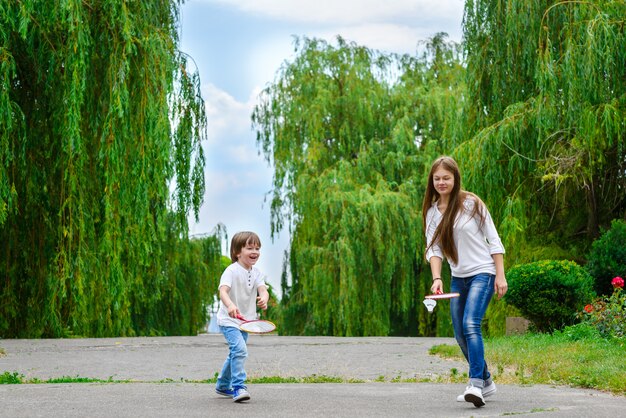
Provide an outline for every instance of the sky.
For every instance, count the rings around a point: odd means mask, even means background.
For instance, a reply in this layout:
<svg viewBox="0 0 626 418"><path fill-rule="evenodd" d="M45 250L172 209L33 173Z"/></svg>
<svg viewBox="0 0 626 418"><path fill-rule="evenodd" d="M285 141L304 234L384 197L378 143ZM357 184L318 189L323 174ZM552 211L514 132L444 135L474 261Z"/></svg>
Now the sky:
<svg viewBox="0 0 626 418"><path fill-rule="evenodd" d="M261 256L256 266L267 275L267 282L277 295L281 295L280 281L284 253L289 247L289 230L283 230L272 240L270 236L271 226L269 203L264 200L272 189L273 168L269 166L256 143L256 134L252 127L251 114L261 91L273 82L280 67L294 60L294 37L321 38L334 45L338 35L350 42L384 52L418 54L418 44L439 32L448 32L449 40L461 42L464 0L188 0L181 6L180 49L190 56L200 76L202 95L205 102L209 134L203 144L206 160L205 176L206 190L198 221L190 220L190 235L197 236L212 233L219 222L226 227L229 241L237 231L250 230L258 234L262 243ZM229 242L224 244L223 253L228 255Z"/></svg>

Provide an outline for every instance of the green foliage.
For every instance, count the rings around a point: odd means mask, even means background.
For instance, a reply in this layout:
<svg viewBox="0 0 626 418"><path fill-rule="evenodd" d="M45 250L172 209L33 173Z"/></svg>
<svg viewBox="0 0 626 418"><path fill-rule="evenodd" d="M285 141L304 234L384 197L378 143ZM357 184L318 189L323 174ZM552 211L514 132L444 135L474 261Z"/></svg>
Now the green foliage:
<svg viewBox="0 0 626 418"><path fill-rule="evenodd" d="M624 293L623 288L615 288L612 294L607 297L601 297L594 300L589 304L579 313L579 317L589 326L594 327L601 336L607 338L622 338L626 343L626 293Z"/></svg>
<svg viewBox="0 0 626 418"><path fill-rule="evenodd" d="M483 335L488 337L503 336L506 334L506 318L513 316L521 316L515 307L505 302L505 299L499 299L495 295L491 301L485 314L482 325Z"/></svg>
<svg viewBox="0 0 626 418"><path fill-rule="evenodd" d="M626 114L626 34L623 30L626 13L626 3L621 0L582 1L470 0L465 3L464 33L467 67L466 134L453 152L462 166L469 189L484 197L495 219L501 219L500 231L504 237L508 260L520 262L524 253L536 246L558 246L581 260L590 240L596 237L599 227L626 213L626 177L621 174L626 168L626 137L623 132ZM529 242L528 237L541 236L537 242Z"/></svg>
<svg viewBox="0 0 626 418"><path fill-rule="evenodd" d="M134 312L134 321L137 326L148 331L147 335L196 335L208 322L208 309L215 297L222 271L220 267L222 231L218 230L215 235L187 240L181 240L177 235L171 234L166 243L172 245L167 253L169 254L158 299L154 299L157 308L152 311L147 306L145 312L138 309Z"/></svg>
<svg viewBox="0 0 626 418"><path fill-rule="evenodd" d="M26 0L5 2L0 10L0 248L4 261L0 266L0 337L40 337L141 335L196 332L207 293L199 283L206 283L206 266L196 267L201 250L187 240L187 218L192 209L197 217L204 189L204 156L199 142L205 135L206 121L197 72L190 71L186 56L178 50L178 0L90 2L71 0L61 2Z"/></svg>
<svg viewBox="0 0 626 418"><path fill-rule="evenodd" d="M282 320L282 316L280 302L273 287L267 282L267 288L270 298L269 298L267 310L261 312L262 318L274 322L277 326L278 333L281 333L281 328L283 324Z"/></svg>
<svg viewBox="0 0 626 418"><path fill-rule="evenodd" d="M623 217L626 212L626 177L620 174L626 169L626 137L623 132L626 119L626 34L623 30L626 13L626 4L621 0L605 0L592 2L469 0L465 2L464 37L467 94L460 120L464 127L462 135L450 137L442 152L456 157L463 174L464 187L478 194L487 203L507 250L505 262L512 265L545 259L572 259L583 263L589 247L601 227L606 227L612 219ZM495 322L501 328L504 307L490 306L487 315L489 327Z"/></svg>
<svg viewBox="0 0 626 418"><path fill-rule="evenodd" d="M276 233L286 226L294 233L286 265L290 266L291 282L283 277L283 334L359 335L414 335L418 332L428 335L437 327L437 316L429 317L418 298L429 291L430 279L424 283L423 236L418 211L426 166L432 158L432 147L421 153L415 142L435 139L454 128L441 123L451 109L458 108L463 85L455 75L463 71L453 47L444 42L445 34L440 34L427 45L427 54L422 59L381 54L338 39L336 47L315 39L296 40L296 59L282 67L274 83L264 90L253 114L258 143L275 170L272 204L272 232Z"/></svg>
<svg viewBox="0 0 626 418"><path fill-rule="evenodd" d="M565 326L573 324L576 320L576 313L581 310L585 300L589 300L595 295L593 289L593 280L584 269L574 262L562 260L562 261L546 260L515 266L507 271L507 277L509 284L509 289L504 299L517 308L527 319L531 321L538 331L545 332L561 329Z"/></svg>
<svg viewBox="0 0 626 418"><path fill-rule="evenodd" d="M253 115L258 143L276 170L272 195L273 233L287 227L295 233L289 257L292 281L283 283L285 326L292 333L357 334L408 332L416 323L420 336L440 331L446 315L428 316L405 299L408 290L418 301L428 286L427 266L420 257L423 241L419 228L400 231L396 225L412 226L416 220L401 205L412 207L420 200L426 170L435 155L453 154L462 168L464 187L485 199L507 249L507 265L552 258L584 261L588 248L602 226L626 213L626 150L624 127L626 120L626 36L623 30L626 3L620 0L590 2L469 0L465 4L463 58L457 45L446 43L444 34L438 34L426 43L426 53L419 57L384 55L339 40L336 48L316 39L296 42L296 60L281 67L274 84L265 90ZM488 334L501 335L509 306L494 301L487 313ZM374 231L386 230L393 246L411 260L400 260L376 250L384 240L369 236L365 221L374 225ZM371 292L365 277L376 277L377 289L391 289L393 297L383 293L366 302L367 307L356 307L352 301L358 291ZM406 288L404 273L409 265L417 282L414 289ZM362 315L367 324L363 330L351 323L350 316ZM333 305L329 295L336 295L341 303ZM381 306L399 304L387 313ZM409 324L396 330L390 324ZM405 242L395 237L398 233L406 235ZM364 312L377 312L372 319Z"/></svg>
<svg viewBox="0 0 626 418"><path fill-rule="evenodd" d="M597 293L603 295L610 295L612 292L611 279L617 276L626 275L626 221L616 219L612 221L610 229L602 233L600 237L593 242L591 250L588 256L588 262L585 268L595 280L595 288Z"/></svg>

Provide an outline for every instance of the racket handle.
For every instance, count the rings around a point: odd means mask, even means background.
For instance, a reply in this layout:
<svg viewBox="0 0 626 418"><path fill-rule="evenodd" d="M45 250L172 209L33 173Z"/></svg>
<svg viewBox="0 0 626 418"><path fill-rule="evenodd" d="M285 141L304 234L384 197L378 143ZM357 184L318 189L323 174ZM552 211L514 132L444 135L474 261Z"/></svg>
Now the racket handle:
<svg viewBox="0 0 626 418"><path fill-rule="evenodd" d="M242 315L238 314L237 316L236 314L236 318L243 321L247 321L246 320Z"/></svg>

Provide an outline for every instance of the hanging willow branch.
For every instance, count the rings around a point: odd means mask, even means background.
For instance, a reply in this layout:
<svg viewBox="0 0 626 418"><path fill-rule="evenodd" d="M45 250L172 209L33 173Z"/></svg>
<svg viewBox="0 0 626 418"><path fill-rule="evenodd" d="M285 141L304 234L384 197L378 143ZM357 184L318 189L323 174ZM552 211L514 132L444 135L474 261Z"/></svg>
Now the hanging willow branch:
<svg viewBox="0 0 626 418"><path fill-rule="evenodd" d="M273 231L277 232L286 226L292 228L293 236L290 251L291 283L283 285L283 332L289 334L357 335L411 335L432 333L436 325L423 317L421 306L416 306L416 295L423 295L427 285L420 278L423 272L423 239L419 209L426 165L430 165L433 150L425 144L457 129L447 116L459 110L463 87L461 66L453 48L444 41L445 34L440 34L428 44L428 56L422 58L381 54L338 38L336 47L317 39L296 40L296 59L282 67L274 83L263 92L253 114L259 145L275 169L272 208Z"/></svg>
<svg viewBox="0 0 626 418"><path fill-rule="evenodd" d="M200 326L210 294L197 283L180 283L185 274L192 274L194 260L190 256L201 251L187 241L187 215L192 208L197 216L204 188L203 174L204 161L200 140L204 137L206 124L197 74L188 71L186 57L178 51L178 2L161 0L147 2L66 0L62 2L10 1L0 8L0 223L2 261L0 268L0 336L62 336L66 335L105 336L176 332L191 333ZM190 295L200 296L189 308L193 315L175 309ZM174 311L169 319L159 316L168 297ZM175 182L176 192L171 197L169 185Z"/></svg>
<svg viewBox="0 0 626 418"><path fill-rule="evenodd" d="M468 173L471 187L486 198L497 218L503 218L504 234L516 256L529 258L546 256L580 258L580 250L596 237L601 226L609 226L611 219L626 217L626 175L625 127L626 123L626 37L624 31L626 4L622 1L514 1L482 0L466 2L465 27L469 97L467 110L471 140L459 145L455 153Z"/></svg>

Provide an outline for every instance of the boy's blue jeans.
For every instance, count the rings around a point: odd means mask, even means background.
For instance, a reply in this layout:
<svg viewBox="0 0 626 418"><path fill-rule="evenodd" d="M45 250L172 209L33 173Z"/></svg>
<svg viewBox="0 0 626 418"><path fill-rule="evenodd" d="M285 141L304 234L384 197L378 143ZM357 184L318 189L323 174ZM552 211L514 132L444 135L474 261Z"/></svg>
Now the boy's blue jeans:
<svg viewBox="0 0 626 418"><path fill-rule="evenodd" d="M218 377L216 385L216 389L230 389L245 388L246 373L244 367L247 356L247 345L248 333L242 331L235 327L228 327L220 326L220 330L223 334L229 346L229 354Z"/></svg>
<svg viewBox="0 0 626 418"><path fill-rule="evenodd" d="M484 356L484 347L481 329L481 323L494 292L495 275L487 273L481 273L474 276L463 278L452 277L451 286L451 292L460 292L460 297L450 299L451 314L455 337L463 353L469 364L470 385L482 388L491 384L491 377Z"/></svg>

